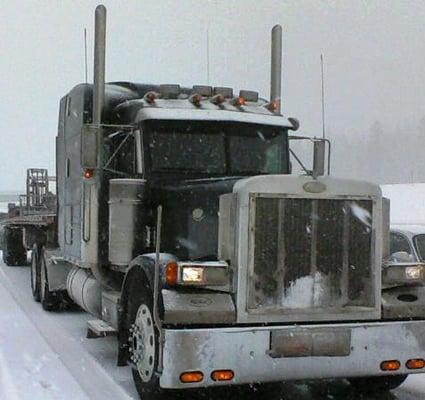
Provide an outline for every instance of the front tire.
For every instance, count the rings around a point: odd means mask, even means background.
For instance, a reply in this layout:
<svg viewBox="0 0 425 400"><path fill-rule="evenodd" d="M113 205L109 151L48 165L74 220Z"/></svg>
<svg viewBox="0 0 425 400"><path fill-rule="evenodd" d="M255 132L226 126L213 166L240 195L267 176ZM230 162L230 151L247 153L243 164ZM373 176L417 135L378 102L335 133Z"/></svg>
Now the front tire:
<svg viewBox="0 0 425 400"><path fill-rule="evenodd" d="M130 294L128 306L128 332L129 354L132 367L132 373L134 382L137 390L141 398L146 400L172 398L167 396L171 394L171 391L160 389L159 378L157 371L158 365L159 333L154 323L153 314L153 294L146 282L142 287L134 287Z"/></svg>
<svg viewBox="0 0 425 400"><path fill-rule="evenodd" d="M55 311L59 310L61 303L61 297L59 292L49 290L48 276L47 269L47 263L45 251L44 246L40 250L39 264L40 266L40 300L42 307L45 311Z"/></svg>
<svg viewBox="0 0 425 400"><path fill-rule="evenodd" d="M41 290L40 285L41 277L39 253L39 248L37 244L34 244L31 255L31 288L33 297L36 302L40 302L41 296L40 292Z"/></svg>
<svg viewBox="0 0 425 400"><path fill-rule="evenodd" d="M408 375L391 375L387 376L381 376L361 378L353 378L349 379L350 384L357 390L363 392L380 392L389 391L395 389L401 385L406 379Z"/></svg>

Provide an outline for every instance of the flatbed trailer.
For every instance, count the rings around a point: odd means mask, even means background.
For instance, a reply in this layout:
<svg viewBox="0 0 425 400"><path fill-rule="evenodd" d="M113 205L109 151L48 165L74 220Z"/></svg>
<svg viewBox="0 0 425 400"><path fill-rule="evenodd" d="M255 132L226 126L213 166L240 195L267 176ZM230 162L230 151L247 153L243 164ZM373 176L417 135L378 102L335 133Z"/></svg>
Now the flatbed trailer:
<svg viewBox="0 0 425 400"><path fill-rule="evenodd" d="M19 204L9 211L8 215L4 219L0 220L0 247L3 252L3 260L7 266L23 265L27 264L27 252L38 246L55 247L57 243L56 235L57 229L56 196L49 189L49 182L55 181L55 177L49 177L47 169L35 168L31 168L27 170L26 187L26 193L19 196Z"/></svg>

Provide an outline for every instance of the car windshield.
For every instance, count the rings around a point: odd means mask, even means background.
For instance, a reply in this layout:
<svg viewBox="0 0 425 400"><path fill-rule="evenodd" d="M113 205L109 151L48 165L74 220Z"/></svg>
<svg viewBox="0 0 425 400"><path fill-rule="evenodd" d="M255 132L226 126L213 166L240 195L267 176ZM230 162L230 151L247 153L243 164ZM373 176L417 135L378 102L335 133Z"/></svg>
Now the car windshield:
<svg viewBox="0 0 425 400"><path fill-rule="evenodd" d="M414 244L420 260L425 262L425 234L419 234L421 235L416 235L414 238Z"/></svg>
<svg viewBox="0 0 425 400"><path fill-rule="evenodd" d="M145 129L148 142L148 157L150 170L155 173L177 172L213 176L250 175L288 173L288 161L287 132L285 128L265 125L230 122L204 121L162 121L154 120L145 122Z"/></svg>

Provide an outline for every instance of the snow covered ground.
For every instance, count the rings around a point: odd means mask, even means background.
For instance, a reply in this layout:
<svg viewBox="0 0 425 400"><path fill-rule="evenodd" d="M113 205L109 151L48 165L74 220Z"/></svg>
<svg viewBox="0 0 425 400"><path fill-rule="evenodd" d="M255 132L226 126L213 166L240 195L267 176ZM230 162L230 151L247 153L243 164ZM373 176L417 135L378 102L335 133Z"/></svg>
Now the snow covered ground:
<svg viewBox="0 0 425 400"><path fill-rule="evenodd" d="M82 399L123 400L138 399L128 367L116 367L116 338L86 339L86 321L92 317L83 312L71 311L56 313L47 313L42 310L40 305L32 300L29 287L29 267L6 267L0 261L0 400L78 400ZM207 399L297 400L314 400L318 399L335 400L425 400L425 375L412 376L397 390L385 395L366 395L361 397L344 381L300 383L286 383L259 390L246 388L242 391L235 392L228 389L218 392L201 391L197 394L186 394L180 397L186 399L202 398Z"/></svg>

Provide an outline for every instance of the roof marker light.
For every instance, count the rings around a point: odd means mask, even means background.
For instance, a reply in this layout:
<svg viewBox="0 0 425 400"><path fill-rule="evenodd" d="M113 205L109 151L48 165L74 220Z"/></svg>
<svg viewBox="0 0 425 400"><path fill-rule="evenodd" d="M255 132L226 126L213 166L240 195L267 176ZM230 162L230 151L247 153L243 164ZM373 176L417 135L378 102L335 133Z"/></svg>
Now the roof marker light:
<svg viewBox="0 0 425 400"><path fill-rule="evenodd" d="M245 105L246 103L246 102L245 98L244 98L240 96L233 99L232 104L236 107L241 107Z"/></svg>
<svg viewBox="0 0 425 400"><path fill-rule="evenodd" d="M274 112L273 113L277 111L279 107L278 100L272 100L272 101L264 105L264 107L268 109L270 112Z"/></svg>
<svg viewBox="0 0 425 400"><path fill-rule="evenodd" d="M157 93L150 91L145 94L144 99L147 103L152 104L154 103L157 97Z"/></svg>
<svg viewBox="0 0 425 400"><path fill-rule="evenodd" d="M210 102L214 104L219 106L220 105L225 102L225 98L222 94L218 94L216 95L210 99Z"/></svg>
<svg viewBox="0 0 425 400"><path fill-rule="evenodd" d="M189 101L194 105L197 107L200 107L201 105L202 96L200 94L194 93L196 94L192 94L189 98Z"/></svg>

